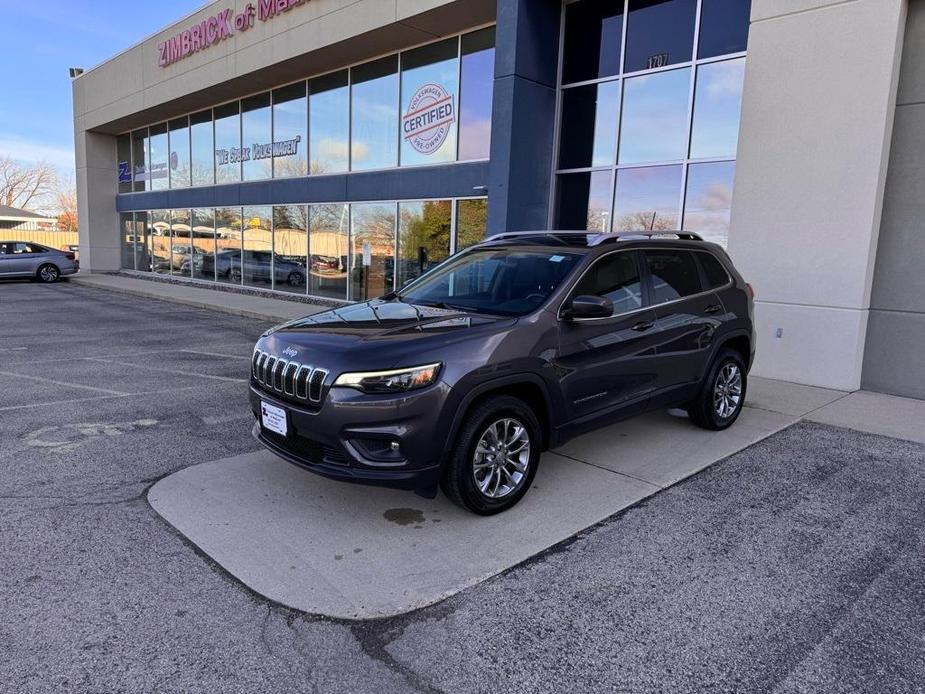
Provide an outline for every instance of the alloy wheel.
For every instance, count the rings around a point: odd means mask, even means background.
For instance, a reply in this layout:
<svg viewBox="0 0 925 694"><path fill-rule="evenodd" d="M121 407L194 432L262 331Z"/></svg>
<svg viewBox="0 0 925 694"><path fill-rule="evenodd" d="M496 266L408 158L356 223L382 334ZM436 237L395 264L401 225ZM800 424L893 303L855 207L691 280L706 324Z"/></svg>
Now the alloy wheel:
<svg viewBox="0 0 925 694"><path fill-rule="evenodd" d="M504 418L491 423L483 433L476 446L473 456L473 475L477 487L484 496L493 499L501 499L511 494L520 488L526 479L530 462L531 446L530 438L526 428L520 421L512 418Z"/></svg>
<svg viewBox="0 0 925 694"><path fill-rule="evenodd" d="M43 266L40 270L40 275L41 279L45 282L55 282L58 278L58 273L57 269L52 266Z"/></svg>
<svg viewBox="0 0 925 694"><path fill-rule="evenodd" d="M714 413L721 419L729 419L739 408L742 396L742 372L737 364L729 362L722 367L716 379L713 392Z"/></svg>

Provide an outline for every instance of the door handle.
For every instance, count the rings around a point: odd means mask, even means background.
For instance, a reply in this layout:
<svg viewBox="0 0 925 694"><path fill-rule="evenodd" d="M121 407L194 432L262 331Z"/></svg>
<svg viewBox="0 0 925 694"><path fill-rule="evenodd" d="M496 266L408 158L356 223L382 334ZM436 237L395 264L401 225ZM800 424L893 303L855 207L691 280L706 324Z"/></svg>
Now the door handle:
<svg viewBox="0 0 925 694"><path fill-rule="evenodd" d="M705 314L714 314L719 312L723 309L720 305L716 304L711 304L704 309Z"/></svg>
<svg viewBox="0 0 925 694"><path fill-rule="evenodd" d="M647 330L654 326L654 321L640 321L633 325L631 329L635 331L642 332Z"/></svg>

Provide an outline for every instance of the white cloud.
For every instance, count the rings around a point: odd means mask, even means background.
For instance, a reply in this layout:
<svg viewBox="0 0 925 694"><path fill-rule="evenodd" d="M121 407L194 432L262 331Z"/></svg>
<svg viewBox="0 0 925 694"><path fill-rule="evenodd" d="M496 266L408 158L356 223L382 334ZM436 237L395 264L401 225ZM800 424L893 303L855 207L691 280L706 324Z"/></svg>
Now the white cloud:
<svg viewBox="0 0 925 694"><path fill-rule="evenodd" d="M0 134L0 156L7 156L15 160L29 164L41 162L47 163L58 169L59 173L66 176L73 176L75 169L75 158L73 148L61 147L42 142L31 141L16 136L5 134Z"/></svg>

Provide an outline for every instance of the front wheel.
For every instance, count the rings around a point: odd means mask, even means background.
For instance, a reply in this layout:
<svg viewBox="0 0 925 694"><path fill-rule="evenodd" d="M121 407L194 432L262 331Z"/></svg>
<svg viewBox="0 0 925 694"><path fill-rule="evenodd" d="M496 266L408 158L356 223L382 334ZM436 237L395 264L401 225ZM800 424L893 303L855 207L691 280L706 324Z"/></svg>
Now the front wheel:
<svg viewBox="0 0 925 694"><path fill-rule="evenodd" d="M468 413L462 425L441 483L444 493L457 504L479 515L491 515L507 510L516 504L528 490L536 473L541 451L541 437L539 423L531 408L521 400L508 396L494 396L485 400Z"/></svg>
<svg viewBox="0 0 925 694"><path fill-rule="evenodd" d="M687 408L691 421L698 426L710 430L722 430L732 425L738 417L744 405L746 395L747 377L745 366L739 354L733 350L725 349L720 352L714 361L697 397Z"/></svg>
<svg viewBox="0 0 925 694"><path fill-rule="evenodd" d="M37 270L37 278L44 283L52 283L57 282L60 276L60 272L58 268L51 264L44 264Z"/></svg>

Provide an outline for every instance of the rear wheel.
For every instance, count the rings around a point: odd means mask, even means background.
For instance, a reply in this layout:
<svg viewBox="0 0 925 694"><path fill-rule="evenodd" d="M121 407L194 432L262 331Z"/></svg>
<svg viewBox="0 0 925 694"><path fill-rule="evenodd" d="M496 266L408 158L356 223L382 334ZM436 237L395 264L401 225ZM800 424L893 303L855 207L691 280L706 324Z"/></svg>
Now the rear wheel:
<svg viewBox="0 0 925 694"><path fill-rule="evenodd" d="M508 396L493 396L482 402L466 415L441 483L444 493L457 504L479 515L491 515L509 509L521 499L530 487L539 463L541 440L539 424L531 408L519 399Z"/></svg>
<svg viewBox="0 0 925 694"><path fill-rule="evenodd" d="M740 355L734 350L724 349L716 357L697 397L687 408L690 418L696 425L709 430L722 430L733 424L741 412L746 397L747 377L745 366Z"/></svg>
<svg viewBox="0 0 925 694"><path fill-rule="evenodd" d="M53 283L59 280L60 275L60 271L55 265L49 264L44 264L38 268L36 275L37 279L44 283Z"/></svg>

